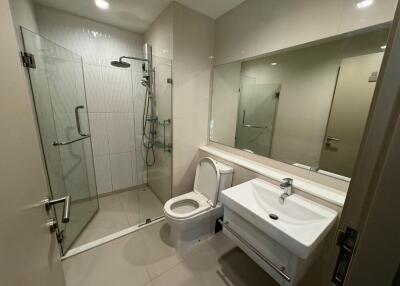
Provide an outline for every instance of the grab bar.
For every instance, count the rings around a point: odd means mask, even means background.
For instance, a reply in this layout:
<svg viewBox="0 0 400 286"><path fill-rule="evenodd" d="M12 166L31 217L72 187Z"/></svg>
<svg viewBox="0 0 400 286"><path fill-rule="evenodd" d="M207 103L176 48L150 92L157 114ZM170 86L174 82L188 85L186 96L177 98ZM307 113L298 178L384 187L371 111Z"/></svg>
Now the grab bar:
<svg viewBox="0 0 400 286"><path fill-rule="evenodd" d="M84 109L84 106L82 105L78 105L80 106L75 107L75 114L76 124L79 135L84 136L90 135L89 134L83 133L81 129L80 119L79 114L79 109Z"/></svg>
<svg viewBox="0 0 400 286"><path fill-rule="evenodd" d="M54 141L52 144L54 146L59 146L68 145L78 141L83 140L87 138L90 138L90 135L86 135L84 136L83 136L79 138L69 141L61 142Z"/></svg>
<svg viewBox="0 0 400 286"><path fill-rule="evenodd" d="M287 281L290 282L291 278L286 274L282 271L286 268L283 266L279 266L274 263L267 258L254 247L243 238L235 231L229 226L229 222L225 222L221 220L223 219L218 219L218 222L227 230L233 235L242 243L253 252L262 260L272 268Z"/></svg>
<svg viewBox="0 0 400 286"><path fill-rule="evenodd" d="M268 129L268 126L258 126L249 124L245 124L245 120L246 112L247 111L243 110L242 123L242 127L249 128L264 129Z"/></svg>

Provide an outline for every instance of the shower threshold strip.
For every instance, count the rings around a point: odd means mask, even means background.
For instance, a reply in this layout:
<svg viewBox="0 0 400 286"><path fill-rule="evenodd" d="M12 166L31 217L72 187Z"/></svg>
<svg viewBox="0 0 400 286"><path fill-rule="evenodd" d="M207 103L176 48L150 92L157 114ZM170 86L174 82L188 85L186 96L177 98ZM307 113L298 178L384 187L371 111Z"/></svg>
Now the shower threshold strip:
<svg viewBox="0 0 400 286"><path fill-rule="evenodd" d="M148 226L152 225L156 223L164 220L164 216L161 216L150 220L146 220L146 222L130 227L109 235L82 245L71 249L63 256L62 255L61 260L63 260L87 251L102 245L119 238L135 232Z"/></svg>

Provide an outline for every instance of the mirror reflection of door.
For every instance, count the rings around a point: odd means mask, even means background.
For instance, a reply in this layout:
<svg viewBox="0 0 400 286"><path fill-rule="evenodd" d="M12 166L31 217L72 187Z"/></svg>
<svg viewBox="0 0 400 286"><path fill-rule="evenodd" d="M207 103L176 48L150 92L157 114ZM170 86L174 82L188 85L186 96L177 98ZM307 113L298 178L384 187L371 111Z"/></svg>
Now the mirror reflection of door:
<svg viewBox="0 0 400 286"><path fill-rule="evenodd" d="M247 76L242 76L241 80L236 132L235 147L253 153L265 156L270 156L276 110L280 89L280 84L270 83L265 84L257 83L255 78Z"/></svg>
<svg viewBox="0 0 400 286"><path fill-rule="evenodd" d="M374 91L377 74L379 71L383 55L383 52L347 58L344 58L341 62L340 69L337 82L324 142L321 154L320 165L320 169L326 171L342 175L347 177L351 177L364 130Z"/></svg>

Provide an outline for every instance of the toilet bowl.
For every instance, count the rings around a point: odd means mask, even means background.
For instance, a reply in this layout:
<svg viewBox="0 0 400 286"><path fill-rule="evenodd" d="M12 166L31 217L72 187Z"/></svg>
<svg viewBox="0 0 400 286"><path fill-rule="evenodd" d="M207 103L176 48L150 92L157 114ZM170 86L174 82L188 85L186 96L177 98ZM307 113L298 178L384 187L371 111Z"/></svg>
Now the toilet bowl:
<svg viewBox="0 0 400 286"><path fill-rule="evenodd" d="M175 247L180 248L190 246L197 242L205 239L211 236L215 233L215 228L216 220L223 215L223 209L219 199L219 192L232 186L233 169L231 167L216 161L208 157L204 157L199 162L197 166L193 190L185 194L172 198L165 203L164 208L164 213L166 221L170 226L170 241Z"/></svg>

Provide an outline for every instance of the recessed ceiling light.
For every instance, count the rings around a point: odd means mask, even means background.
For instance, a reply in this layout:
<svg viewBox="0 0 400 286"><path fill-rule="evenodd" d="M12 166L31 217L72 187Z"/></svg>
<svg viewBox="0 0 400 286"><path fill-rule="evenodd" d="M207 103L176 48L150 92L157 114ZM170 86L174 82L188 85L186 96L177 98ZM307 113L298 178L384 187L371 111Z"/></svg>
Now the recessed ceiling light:
<svg viewBox="0 0 400 286"><path fill-rule="evenodd" d="M383 51L384 50L386 49L386 45L384 45L380 47Z"/></svg>
<svg viewBox="0 0 400 286"><path fill-rule="evenodd" d="M270 64L273 66L276 66L277 64L278 63L274 62Z"/></svg>
<svg viewBox="0 0 400 286"><path fill-rule="evenodd" d="M356 4L357 6L357 8L362 9L367 7L371 5L372 5L373 1L374 0L364 0L362 1L361 1Z"/></svg>
<svg viewBox="0 0 400 286"><path fill-rule="evenodd" d="M109 2L108 2L104 0L95 0L95 2L96 6L100 9L105 10L109 9Z"/></svg>

